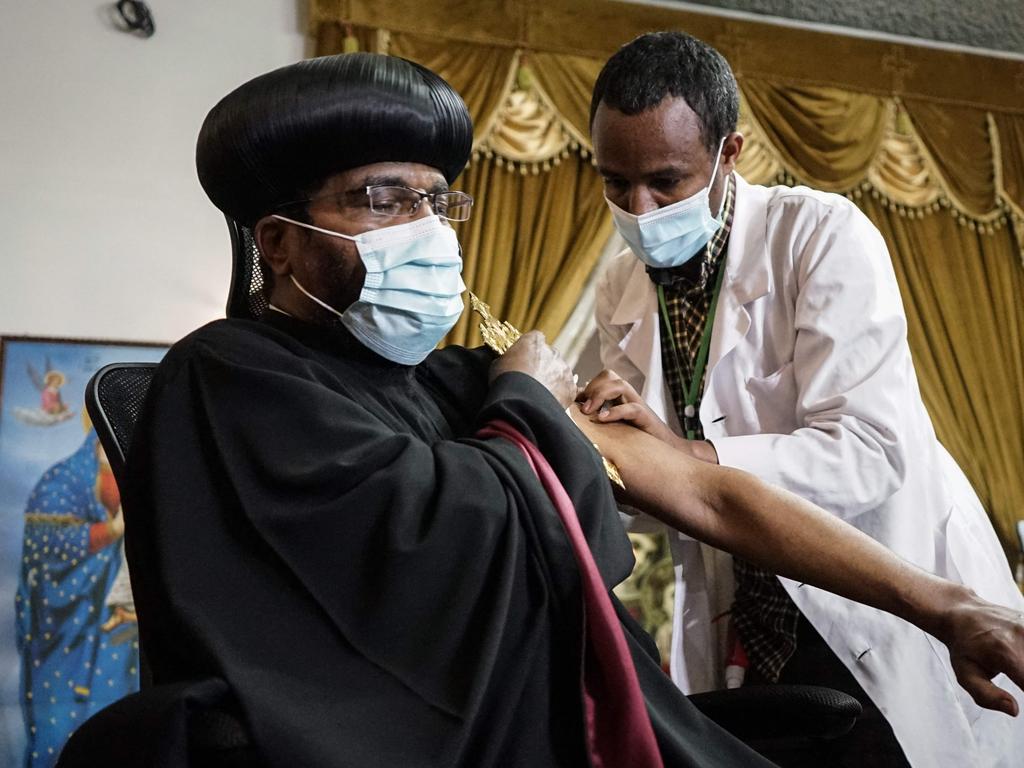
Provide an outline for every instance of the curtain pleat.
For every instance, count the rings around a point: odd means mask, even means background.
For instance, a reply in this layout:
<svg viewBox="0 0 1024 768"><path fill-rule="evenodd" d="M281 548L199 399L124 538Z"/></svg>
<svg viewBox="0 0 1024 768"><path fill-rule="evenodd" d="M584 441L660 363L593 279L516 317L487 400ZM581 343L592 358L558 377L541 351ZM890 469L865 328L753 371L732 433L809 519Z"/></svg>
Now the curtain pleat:
<svg viewBox="0 0 1024 768"><path fill-rule="evenodd" d="M576 138L587 148L591 147L589 135L589 112L592 89L603 62L585 57L544 53L530 53L528 60L536 78L553 103L554 107L574 129Z"/></svg>
<svg viewBox="0 0 1024 768"><path fill-rule="evenodd" d="M1004 201L1013 211L1017 217L1024 218L1024 118L990 113L991 120L990 133L998 149L997 168L999 172L1000 193Z"/></svg>
<svg viewBox="0 0 1024 768"><path fill-rule="evenodd" d="M873 96L841 91L835 88L782 86L748 79L743 81L743 91L750 109L765 133L767 141L775 147L790 174L795 172L811 186L830 191L846 191L863 179L879 149L885 126L883 100Z"/></svg>
<svg viewBox="0 0 1024 768"><path fill-rule="evenodd" d="M987 113L980 109L947 105L917 100L904 100L903 104L956 204L965 214L981 219L987 219L999 214L995 209L996 197L993 168L993 155L989 137Z"/></svg>
<svg viewBox="0 0 1024 768"><path fill-rule="evenodd" d="M462 96L473 119L475 132L478 137L489 128L508 93L514 75L517 53L514 49L441 41L408 34L395 34L390 36L389 53L414 61L441 75Z"/></svg>

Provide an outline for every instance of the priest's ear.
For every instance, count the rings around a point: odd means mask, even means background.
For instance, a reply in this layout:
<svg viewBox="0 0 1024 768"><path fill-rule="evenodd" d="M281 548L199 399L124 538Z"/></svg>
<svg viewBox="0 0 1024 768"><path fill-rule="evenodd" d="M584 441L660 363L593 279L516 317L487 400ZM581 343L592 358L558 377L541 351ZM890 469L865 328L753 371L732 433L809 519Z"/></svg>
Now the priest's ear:
<svg viewBox="0 0 1024 768"><path fill-rule="evenodd" d="M291 273L290 258L298 252L293 241L296 234L296 227L271 216L264 216L256 224L253 230L254 237L261 254L275 275L286 275Z"/></svg>

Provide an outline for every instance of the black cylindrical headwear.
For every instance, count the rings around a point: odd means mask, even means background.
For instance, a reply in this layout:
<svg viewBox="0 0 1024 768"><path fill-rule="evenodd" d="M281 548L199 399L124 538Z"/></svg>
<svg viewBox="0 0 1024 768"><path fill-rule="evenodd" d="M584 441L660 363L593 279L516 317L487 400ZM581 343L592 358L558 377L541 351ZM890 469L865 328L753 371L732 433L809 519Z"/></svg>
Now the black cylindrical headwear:
<svg viewBox="0 0 1024 768"><path fill-rule="evenodd" d="M198 136L196 159L200 182L214 204L228 216L248 226L288 203L307 199L330 175L375 162L418 162L438 169L450 184L464 168L472 148L472 122L462 98L440 77L414 62L381 54L351 53L306 60L269 72L245 83L223 98L209 113Z"/></svg>

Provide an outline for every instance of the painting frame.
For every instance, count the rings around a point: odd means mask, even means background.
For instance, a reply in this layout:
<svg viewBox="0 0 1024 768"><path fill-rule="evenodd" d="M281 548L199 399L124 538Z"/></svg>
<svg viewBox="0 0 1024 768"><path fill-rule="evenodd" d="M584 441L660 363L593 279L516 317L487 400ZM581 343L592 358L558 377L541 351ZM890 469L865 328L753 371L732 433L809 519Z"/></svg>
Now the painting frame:
<svg viewBox="0 0 1024 768"><path fill-rule="evenodd" d="M0 335L0 746L0 768L45 768L52 766L67 735L94 711L137 688L137 631L132 625L133 613L124 614L120 602L110 602L117 590L123 596L127 578L122 554L119 495L83 405L86 384L98 369L112 362L158 362L171 345L161 342L19 335Z"/></svg>

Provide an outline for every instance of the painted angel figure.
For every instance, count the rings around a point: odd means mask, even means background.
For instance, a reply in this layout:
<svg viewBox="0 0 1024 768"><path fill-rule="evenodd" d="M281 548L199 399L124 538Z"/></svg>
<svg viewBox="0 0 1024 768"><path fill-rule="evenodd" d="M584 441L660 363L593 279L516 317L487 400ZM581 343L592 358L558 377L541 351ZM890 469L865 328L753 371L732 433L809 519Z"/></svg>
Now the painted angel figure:
<svg viewBox="0 0 1024 768"><path fill-rule="evenodd" d="M34 385L40 391L40 404L38 408L29 408L19 407L14 409L15 416L22 422L35 426L51 426L64 421L75 414L63 401L60 390L66 382L66 377L62 372L53 368L47 356L44 368L45 373L40 374L31 363L27 363L27 372Z"/></svg>

